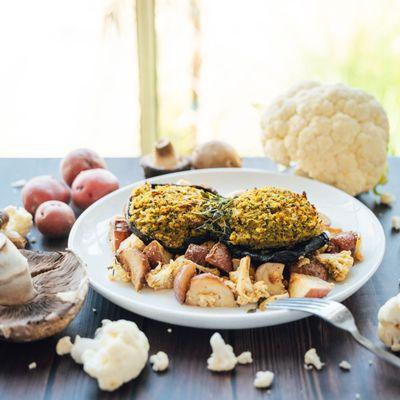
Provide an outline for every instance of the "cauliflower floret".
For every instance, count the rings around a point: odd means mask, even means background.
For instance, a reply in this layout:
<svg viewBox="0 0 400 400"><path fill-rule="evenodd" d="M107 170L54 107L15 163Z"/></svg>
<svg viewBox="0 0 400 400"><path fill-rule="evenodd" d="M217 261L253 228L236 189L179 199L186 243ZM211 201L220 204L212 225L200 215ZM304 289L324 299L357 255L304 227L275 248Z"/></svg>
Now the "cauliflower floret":
<svg viewBox="0 0 400 400"><path fill-rule="evenodd" d="M244 351L246 352L242 352L237 358L237 361L238 363L243 365L245 364L249 364L253 362L252 355L253 354L249 351Z"/></svg>
<svg viewBox="0 0 400 400"><path fill-rule="evenodd" d="M179 260L179 261L176 260L164 265L160 264L154 269L146 275L146 281L149 287L155 290L168 289L172 289L174 280L175 277L180 268L184 265L184 261Z"/></svg>
<svg viewBox="0 0 400 400"><path fill-rule="evenodd" d="M378 313L378 335L380 339L386 346L391 348L392 351L400 351L400 294L391 298L381 307Z"/></svg>
<svg viewBox="0 0 400 400"><path fill-rule="evenodd" d="M387 148L389 136L389 125L385 111L374 97L362 91L341 84L323 85L316 82L305 82L295 87L285 94L275 100L265 112L262 119L262 140L265 153L276 162L287 166L292 162L296 163L298 168L308 176L338 187L352 195L372 189L379 181L385 170Z"/></svg>
<svg viewBox="0 0 400 400"><path fill-rule="evenodd" d="M210 344L212 348L212 353L210 357L207 361L208 369L214 371L229 371L235 368L237 362L237 358L234 353L232 346L226 344L220 334L216 332L211 336L210 340Z"/></svg>
<svg viewBox="0 0 400 400"><path fill-rule="evenodd" d="M108 277L111 281L115 281L128 282L131 280L130 275L122 266L115 257L114 257L108 269L109 271Z"/></svg>
<svg viewBox="0 0 400 400"><path fill-rule="evenodd" d="M266 388L270 387L273 381L274 377L274 373L270 371L258 371L255 378L253 383L256 388Z"/></svg>
<svg viewBox="0 0 400 400"><path fill-rule="evenodd" d="M239 266L236 271L232 271L229 275L230 279L235 285L234 292L237 296L237 300L236 300L239 305L243 305L251 303L255 303L261 298L269 298L268 286L263 281L253 282L250 276L250 257L247 256L241 259Z"/></svg>
<svg viewBox="0 0 400 400"><path fill-rule="evenodd" d="M96 331L94 339L76 337L75 342L69 350L75 362L83 364L83 368L89 375L98 380L99 387L103 390L112 391L116 389L126 382L137 377L145 366L148 358L149 344L148 340L144 333L140 330L134 322L122 320L112 322L108 320L102 320L102 326Z"/></svg>
<svg viewBox="0 0 400 400"><path fill-rule="evenodd" d="M22 237L26 237L33 225L33 221L32 216L29 212L22 207L9 206L5 207L4 211L8 214L9 220L7 224L6 229L11 231L15 231L21 235Z"/></svg>
<svg viewBox="0 0 400 400"><path fill-rule="evenodd" d="M149 360L152 365L152 366L153 371L159 372L163 371L167 369L169 365L169 360L168 356L165 352L161 351L159 351L159 352L151 356Z"/></svg>
<svg viewBox="0 0 400 400"><path fill-rule="evenodd" d="M315 348L310 348L304 355L304 362L306 366L312 366L316 368L317 370L321 370L325 364L321 361L317 353Z"/></svg>
<svg viewBox="0 0 400 400"><path fill-rule="evenodd" d="M321 263L327 267L328 271L336 281L341 281L345 280L348 274L350 269L354 265L354 260L351 255L351 251L344 250L339 253L326 253L318 254L316 257Z"/></svg>

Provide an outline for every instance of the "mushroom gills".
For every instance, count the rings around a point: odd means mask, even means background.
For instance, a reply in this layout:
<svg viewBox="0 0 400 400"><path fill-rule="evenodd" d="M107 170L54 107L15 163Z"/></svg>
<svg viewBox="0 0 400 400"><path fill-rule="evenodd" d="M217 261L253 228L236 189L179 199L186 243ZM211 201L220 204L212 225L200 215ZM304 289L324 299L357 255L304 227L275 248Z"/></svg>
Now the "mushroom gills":
<svg viewBox="0 0 400 400"><path fill-rule="evenodd" d="M0 305L0 339L19 342L25 342L37 340L54 335L64 329L78 313L82 306L88 290L88 280L85 267L81 260L72 251L58 252L42 252L22 250L21 255L26 258L29 266L29 273L34 287L36 291L34 296L23 304L5 305Z"/></svg>

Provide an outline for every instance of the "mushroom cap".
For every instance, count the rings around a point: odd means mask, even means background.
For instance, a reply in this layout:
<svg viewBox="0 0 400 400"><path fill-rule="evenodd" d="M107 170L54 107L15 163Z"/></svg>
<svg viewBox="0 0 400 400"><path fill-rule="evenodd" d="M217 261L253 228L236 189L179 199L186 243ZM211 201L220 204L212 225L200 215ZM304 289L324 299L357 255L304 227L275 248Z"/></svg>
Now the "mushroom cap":
<svg viewBox="0 0 400 400"><path fill-rule="evenodd" d="M211 168L218 168L241 167L242 163L241 159L236 150L228 143L216 140L211 140L213 141L206 142L200 145L194 150L192 160L193 167L196 169Z"/></svg>
<svg viewBox="0 0 400 400"><path fill-rule="evenodd" d="M41 252L25 250L20 252L27 258L34 287L37 293L31 300L24 304L10 306L0 305L0 339L18 342L24 342L42 339L53 335L64 329L77 314L83 305L88 289L88 280L84 264L72 251L56 252Z"/></svg>

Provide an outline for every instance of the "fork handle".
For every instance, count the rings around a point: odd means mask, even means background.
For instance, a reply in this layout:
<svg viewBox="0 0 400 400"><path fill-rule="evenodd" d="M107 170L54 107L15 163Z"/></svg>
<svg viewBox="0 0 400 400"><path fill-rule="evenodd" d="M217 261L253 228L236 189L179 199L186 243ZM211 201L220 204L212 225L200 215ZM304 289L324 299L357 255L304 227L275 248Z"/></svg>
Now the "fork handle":
<svg viewBox="0 0 400 400"><path fill-rule="evenodd" d="M396 366L396 367L400 367L400 358L394 355L387 351L382 349L375 345L370 340L363 336L362 336L358 330L351 330L350 332L356 341L360 344L379 357Z"/></svg>

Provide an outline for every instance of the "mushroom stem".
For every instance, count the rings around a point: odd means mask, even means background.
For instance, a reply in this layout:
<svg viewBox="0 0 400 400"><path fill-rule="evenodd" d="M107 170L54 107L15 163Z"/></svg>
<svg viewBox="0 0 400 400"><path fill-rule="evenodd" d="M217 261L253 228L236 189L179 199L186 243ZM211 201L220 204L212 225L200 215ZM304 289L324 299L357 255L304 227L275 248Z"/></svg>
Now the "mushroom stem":
<svg viewBox="0 0 400 400"><path fill-rule="evenodd" d="M0 305L16 305L26 303L35 296L35 292L28 266L28 261L18 250L8 237L2 233L0 233Z"/></svg>
<svg viewBox="0 0 400 400"><path fill-rule="evenodd" d="M178 162L175 152L174 148L169 140L164 138L158 141L155 145L153 156L154 158L154 164L157 166L162 167L167 169L174 168Z"/></svg>

